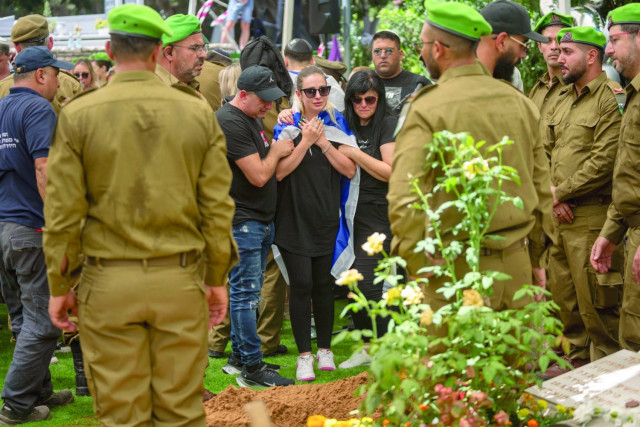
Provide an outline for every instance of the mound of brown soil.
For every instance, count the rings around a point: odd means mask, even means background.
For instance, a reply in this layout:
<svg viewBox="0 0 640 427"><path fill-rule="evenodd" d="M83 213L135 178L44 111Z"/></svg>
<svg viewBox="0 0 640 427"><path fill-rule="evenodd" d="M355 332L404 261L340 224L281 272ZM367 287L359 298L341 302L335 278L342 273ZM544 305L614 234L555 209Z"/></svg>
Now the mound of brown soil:
<svg viewBox="0 0 640 427"><path fill-rule="evenodd" d="M249 425L249 419L243 408L246 403L257 400L264 401L272 421L276 427L294 427L305 426L307 418L311 415L320 414L340 420L345 420L355 417L349 413L356 409L364 397L353 397L356 389L367 382L366 373L362 373L357 376L342 379L332 383L314 385L310 384L285 387L275 387L263 390L254 390L247 388L240 389L230 386L212 399L204 403L205 410L207 415L207 427L244 427Z"/></svg>

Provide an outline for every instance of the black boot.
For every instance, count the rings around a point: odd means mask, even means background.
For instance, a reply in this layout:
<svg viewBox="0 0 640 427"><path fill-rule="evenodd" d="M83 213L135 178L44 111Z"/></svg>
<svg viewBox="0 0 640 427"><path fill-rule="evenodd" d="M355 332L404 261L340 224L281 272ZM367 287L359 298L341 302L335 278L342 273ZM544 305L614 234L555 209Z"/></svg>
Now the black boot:
<svg viewBox="0 0 640 427"><path fill-rule="evenodd" d="M84 369L83 361L83 357L79 341L79 339L74 339L69 343L72 353L74 368L76 376L76 396L90 396Z"/></svg>

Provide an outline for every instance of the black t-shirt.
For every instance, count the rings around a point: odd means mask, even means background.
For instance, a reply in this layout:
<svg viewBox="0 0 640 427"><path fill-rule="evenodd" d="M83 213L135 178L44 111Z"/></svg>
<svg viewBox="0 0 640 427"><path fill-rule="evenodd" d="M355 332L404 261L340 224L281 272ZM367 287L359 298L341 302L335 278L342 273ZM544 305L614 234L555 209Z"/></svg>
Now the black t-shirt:
<svg viewBox="0 0 640 427"><path fill-rule="evenodd" d="M368 125L361 128L359 132L358 143L360 150L378 160L382 160L380 148L384 144L395 141L394 134L397 118L393 116L388 116L383 119L380 136L379 140L375 141L372 136L372 126ZM365 203L387 204L388 183L379 180L371 175L363 168L361 168L360 181L360 187L358 199L358 204Z"/></svg>
<svg viewBox="0 0 640 427"><path fill-rule="evenodd" d="M275 244L290 252L300 255L314 257L332 254L339 225L340 191L340 174L330 163L317 145L313 145L306 153L302 161L294 171L278 183L278 201L275 222ZM293 142L296 147L302 139L300 134ZM336 148L340 145L332 142Z"/></svg>
<svg viewBox="0 0 640 427"><path fill-rule="evenodd" d="M386 93L386 97L389 107L396 116L398 116L405 101L416 89L418 85L426 86L432 83L425 77L402 69L400 74L390 79L383 79Z"/></svg>
<svg viewBox="0 0 640 427"><path fill-rule="evenodd" d="M236 205L233 221L233 226L248 220L255 220L267 223L272 221L275 214L277 195L277 183L275 175L262 187L256 187L250 183L235 161L256 153L262 158L266 157L270 146L265 134L260 120L251 118L230 103L225 103L215 114L225 136L227 145L227 156L233 175L230 193Z"/></svg>

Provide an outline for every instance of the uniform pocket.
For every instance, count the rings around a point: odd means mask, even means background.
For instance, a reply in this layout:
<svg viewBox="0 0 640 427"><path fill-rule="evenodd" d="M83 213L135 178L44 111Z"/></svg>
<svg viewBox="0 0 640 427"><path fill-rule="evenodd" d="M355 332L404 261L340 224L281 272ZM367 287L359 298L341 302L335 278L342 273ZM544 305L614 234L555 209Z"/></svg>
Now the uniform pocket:
<svg viewBox="0 0 640 427"><path fill-rule="evenodd" d="M18 275L29 275L38 269L37 261L42 261L44 264L44 255L41 249L42 247L42 234L34 231L33 233L26 233L10 236L10 240L11 248L14 253L13 258L15 269Z"/></svg>
<svg viewBox="0 0 640 427"><path fill-rule="evenodd" d="M588 273L588 276L593 279L591 288L593 304L595 308L613 308L619 306L621 302L623 285L623 279L621 273L617 272L609 272L604 274L594 273Z"/></svg>

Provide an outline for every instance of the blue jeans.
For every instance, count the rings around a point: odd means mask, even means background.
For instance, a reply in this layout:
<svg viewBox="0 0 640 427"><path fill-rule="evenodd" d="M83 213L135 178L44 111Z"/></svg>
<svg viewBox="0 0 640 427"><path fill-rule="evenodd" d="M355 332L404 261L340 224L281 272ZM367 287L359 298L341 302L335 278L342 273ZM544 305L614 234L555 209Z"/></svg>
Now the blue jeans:
<svg viewBox="0 0 640 427"><path fill-rule="evenodd" d="M240 261L229 273L230 291L230 309L232 350L235 355L240 357L244 365L256 365L262 361L261 342L257 332L257 311L260 301L261 288L263 283L268 254L274 239L274 223L267 224L257 221L246 221L232 227L233 235L238 247Z"/></svg>
<svg viewBox="0 0 640 427"><path fill-rule="evenodd" d="M9 222L0 222L0 246L2 255L0 259L0 276L4 293L12 296L7 301L10 313L22 313L22 324L17 339L12 361L6 376L1 396L9 407L19 413L29 413L33 408L37 400L47 396L53 392L49 364L61 331L51 323L48 312L48 306L50 294L47 281L44 254L42 250L42 233L32 228Z"/></svg>

